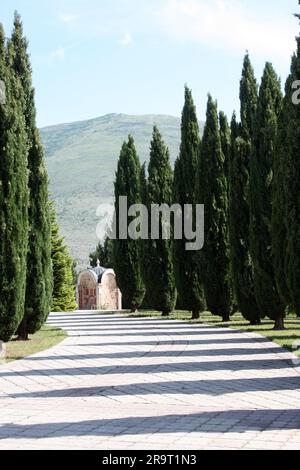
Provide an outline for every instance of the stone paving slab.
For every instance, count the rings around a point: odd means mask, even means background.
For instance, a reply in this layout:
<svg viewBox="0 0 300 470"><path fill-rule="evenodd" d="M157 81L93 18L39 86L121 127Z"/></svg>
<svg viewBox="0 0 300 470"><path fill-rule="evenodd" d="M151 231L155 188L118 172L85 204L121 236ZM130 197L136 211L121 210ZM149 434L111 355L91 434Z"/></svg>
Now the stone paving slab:
<svg viewBox="0 0 300 470"><path fill-rule="evenodd" d="M48 323L65 329L70 336L58 346L20 361L0 366L0 449L200 449L300 449L300 368L293 364L295 356L257 334L202 325L193 325L183 322L150 318L129 318L121 314L114 315L95 312L51 314Z"/></svg>

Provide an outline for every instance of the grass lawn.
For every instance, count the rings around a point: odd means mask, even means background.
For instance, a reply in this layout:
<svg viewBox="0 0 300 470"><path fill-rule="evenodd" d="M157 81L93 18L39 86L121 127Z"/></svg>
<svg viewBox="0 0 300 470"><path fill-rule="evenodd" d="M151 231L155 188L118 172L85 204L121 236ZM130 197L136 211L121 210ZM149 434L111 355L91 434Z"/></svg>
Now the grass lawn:
<svg viewBox="0 0 300 470"><path fill-rule="evenodd" d="M17 341L13 340L5 345L6 355L5 359L0 359L0 365L9 362L21 359L44 350L46 350L58 344L62 341L67 337L67 333L59 328L51 326L44 326L40 331L33 335L30 335L29 341Z"/></svg>
<svg viewBox="0 0 300 470"><path fill-rule="evenodd" d="M191 313L184 311L176 311L170 315L169 319L189 321L192 324L206 324L225 328L227 327L248 332L254 332L264 336L300 357L300 319L293 315L292 314L287 317L285 321L286 330L282 331L273 331L274 322L267 319L263 320L261 326L250 326L248 322L239 314L235 314L232 318L230 322L223 322L220 318L212 316L209 312L202 313L200 320L191 320ZM145 317L151 316L163 319L159 312L147 311L142 311L134 316ZM293 349L294 342L298 342L298 350Z"/></svg>

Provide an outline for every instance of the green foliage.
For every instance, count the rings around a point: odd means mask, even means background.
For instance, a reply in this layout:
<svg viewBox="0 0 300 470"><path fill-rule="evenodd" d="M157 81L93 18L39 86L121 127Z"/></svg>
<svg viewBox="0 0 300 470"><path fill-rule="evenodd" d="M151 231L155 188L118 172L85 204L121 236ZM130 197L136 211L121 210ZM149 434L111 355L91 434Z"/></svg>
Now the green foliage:
<svg viewBox="0 0 300 470"><path fill-rule="evenodd" d="M225 321L228 320L232 309L232 298L230 272L228 225L228 209L227 182L225 174L225 158L222 150L221 139L218 120L217 105L210 95L208 99L206 121L202 142L201 151L199 162L199 177L197 183L197 198L205 205L205 244L200 254L205 296L208 310L214 314L222 317Z"/></svg>
<svg viewBox="0 0 300 470"><path fill-rule="evenodd" d="M52 273L51 250L51 236L48 194L48 179L44 161L44 156L36 123L36 113L34 99L34 90L32 84L32 75L27 48L27 41L23 34L23 29L20 17L16 12L11 43L13 50L13 68L22 85L24 97L23 104L23 113L25 117L28 147L29 191L29 209L28 213L29 227L29 240L27 259L27 282L25 306L25 315L19 328L19 332L22 338L26 340L28 333L33 334L40 329L49 315L52 298Z"/></svg>
<svg viewBox="0 0 300 470"><path fill-rule="evenodd" d="M277 322L282 322L286 307L279 295L276 284L273 263L271 236L272 198L273 176L273 170L278 124L278 118L282 104L282 97L279 80L271 64L267 62L264 72L260 88L258 104L255 122L255 130L253 139L252 154L250 169L250 240L251 256L254 268L254 286L257 303L262 314Z"/></svg>
<svg viewBox="0 0 300 470"><path fill-rule="evenodd" d="M10 41L6 50L3 30L1 26L0 31L0 76L6 87L6 103L0 106L0 340L8 341L16 331L24 315L25 290L26 286L26 260L28 241L28 182L27 159L27 141L25 123L23 112L24 100L24 92L18 76L14 71L13 65L15 56L14 49Z"/></svg>
<svg viewBox="0 0 300 470"><path fill-rule="evenodd" d="M142 241L143 249L143 276L147 293L147 300L151 308L160 311L166 316L175 308L176 300L176 293L173 263L173 244L171 239L167 239L151 240L149 225L149 240ZM150 160L148 170L148 183L146 180L145 167L142 168L142 175L141 175L143 203L147 206L149 215L151 212L151 204L161 205L166 204L170 207L172 204L172 192L173 176L169 156L169 152L163 141L162 137L157 127L154 128L150 151ZM163 222L161 214L159 224L161 235L163 232Z"/></svg>
<svg viewBox="0 0 300 470"><path fill-rule="evenodd" d="M72 270L73 284L76 288L77 287L78 279L79 275L77 269L77 265L75 261L73 260L72 266Z"/></svg>
<svg viewBox="0 0 300 470"><path fill-rule="evenodd" d="M185 90L185 102L182 114L180 154L175 164L173 197L174 203L180 204L183 209L184 204L191 204L195 207L196 202L195 191L195 187L200 147L201 142L200 139L199 126L196 113L196 108L194 104L191 91L186 87ZM200 312L205 311L205 304L200 266L198 252L186 251L186 239L182 240L175 240L174 245L174 264L176 284L179 296L179 305L183 308L192 311L195 318L199 317Z"/></svg>
<svg viewBox="0 0 300 470"><path fill-rule="evenodd" d="M55 210L52 205L50 212L51 220L51 244L52 250L51 254L53 266L53 300L52 309L54 312L69 311L75 310L77 306L75 300L75 287L73 281L73 261L65 244L64 239L60 234L60 230L57 223Z"/></svg>
<svg viewBox="0 0 300 470"><path fill-rule="evenodd" d="M95 227L98 221L93 208L97 208L100 203L114 203L114 178L121 146L129 132L133 133L137 150L142 163L149 160L149 145L153 129L153 123L157 124L162 133L170 151L172 165L179 152L180 138L180 118L171 116L155 115L134 116L122 114L110 114L90 120L53 126L41 129L41 135L45 150L47 166L50 182L50 191L57 209L58 220L72 253L78 264L79 269L85 269L91 246L96 246L98 241L95 234Z"/></svg>
<svg viewBox="0 0 300 470"><path fill-rule="evenodd" d="M273 262L277 287L283 302L292 306L293 302L291 292L289 291L288 282L286 274L286 265L287 257L286 257L288 238L287 201L289 197L289 193L287 179L287 158L286 160L288 144L287 133L287 123L290 117L290 108L293 106L291 92L294 79L294 63L296 58L294 55L290 74L286 82L282 109L278 121L278 134L275 155L274 154L272 197L272 217L271 226L272 246Z"/></svg>
<svg viewBox="0 0 300 470"><path fill-rule="evenodd" d="M250 221L248 196L249 180L249 173L248 164L245 166L251 152L251 144L238 136L233 145L233 150L234 156L231 163L230 180L230 216L229 223L232 275L233 286L238 307L243 316L253 324L258 324L260 321L260 313L257 304L254 291L253 270L253 266L250 254L249 225Z"/></svg>
<svg viewBox="0 0 300 470"><path fill-rule="evenodd" d="M48 195L48 178L43 159L43 151L40 142L37 129L31 142L32 146L29 155L29 167L30 171L29 176L30 201L29 212L29 247L27 257L27 283L25 307L25 315L21 327L25 328L28 333L33 334L41 328L47 319L51 309L53 288L53 277L51 253L51 230L50 215Z"/></svg>
<svg viewBox="0 0 300 470"><path fill-rule="evenodd" d="M295 91L290 85L295 81L300 81L300 36L297 40L297 55L292 59L291 76L287 83L285 105L284 113L287 118L286 124L285 137L284 141L280 143L285 154L285 168L286 176L284 182L284 194L283 201L285 204L285 219L287 234L287 238L285 268L287 283L293 306L299 314L300 311L300 286L299 282L300 276L300 195L299 191L300 169L300 162L299 158L300 152L300 105L295 103L292 96Z"/></svg>
<svg viewBox="0 0 300 470"><path fill-rule="evenodd" d="M90 261L90 266L93 268L97 267L97 261L99 260L101 264L101 266L112 269L114 268L113 251L113 240L112 240L107 237L106 236L104 243L99 242L94 252L90 253L89 257Z"/></svg>
<svg viewBox="0 0 300 470"><path fill-rule="evenodd" d="M230 156L231 148L231 132L227 117L224 112L220 112L219 116L220 134L221 142L221 146L224 157L224 172L226 179L227 180L228 180L229 174Z"/></svg>
<svg viewBox="0 0 300 470"><path fill-rule="evenodd" d="M260 312L256 300L254 290L253 269L253 265L250 254L250 238L249 234L250 226L249 188L250 168L250 162L252 145L251 141L253 134L255 118L257 106L257 86L253 70L247 53L245 58L240 86L241 112L241 125L237 126L235 115L232 121L232 146L231 159L229 167L229 223L231 268L233 285L235 298L239 309L243 316L253 324L258 324L260 321Z"/></svg>
<svg viewBox="0 0 300 470"><path fill-rule="evenodd" d="M252 139L255 128L255 120L257 108L258 96L258 88L257 83L252 65L250 60L248 52L245 56L243 65L242 76L240 84L240 92L241 114L241 137L246 140Z"/></svg>
<svg viewBox="0 0 300 470"><path fill-rule="evenodd" d="M119 237L114 241L114 266L117 278L117 281L122 293L124 307L132 309L134 311L140 307L144 299L145 291L141 273L141 240L134 240L130 238L124 240ZM140 172L141 172L139 158L136 151L133 138L129 135L128 143L124 142L121 151L116 175L115 188L116 229L118 235L119 229L119 214L120 210L119 201L119 197L127 195L128 207L141 203ZM128 218L130 223L132 218Z"/></svg>

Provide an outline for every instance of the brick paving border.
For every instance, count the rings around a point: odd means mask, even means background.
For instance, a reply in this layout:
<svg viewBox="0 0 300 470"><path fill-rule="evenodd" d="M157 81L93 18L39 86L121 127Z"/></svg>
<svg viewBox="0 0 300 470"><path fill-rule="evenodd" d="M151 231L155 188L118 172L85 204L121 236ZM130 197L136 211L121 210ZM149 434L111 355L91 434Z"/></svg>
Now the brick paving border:
<svg viewBox="0 0 300 470"><path fill-rule="evenodd" d="M184 322L151 318L132 318L95 312L51 314L48 323L65 329L70 334L64 342L51 349L16 362L0 366L0 449L200 449L300 449L300 367L293 366L295 356L257 334L202 325L191 325Z"/></svg>

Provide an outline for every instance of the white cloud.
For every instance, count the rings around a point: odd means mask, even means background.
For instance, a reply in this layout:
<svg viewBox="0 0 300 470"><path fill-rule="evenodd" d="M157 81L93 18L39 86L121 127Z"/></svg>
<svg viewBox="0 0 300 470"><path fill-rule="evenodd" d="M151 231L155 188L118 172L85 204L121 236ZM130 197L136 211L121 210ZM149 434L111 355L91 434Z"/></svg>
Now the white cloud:
<svg viewBox="0 0 300 470"><path fill-rule="evenodd" d="M259 13L255 15L241 0L168 0L157 12L157 18L161 23L163 30L172 37L177 39L201 43L209 47L232 51L239 51L247 49L251 52L269 58L270 54L279 59L287 59L295 47L293 28L296 34L296 24L292 17L280 18L262 18Z"/></svg>
<svg viewBox="0 0 300 470"><path fill-rule="evenodd" d="M59 47L59 48L55 50L50 53L50 58L53 60L62 60L66 57L65 56L66 49L62 47Z"/></svg>
<svg viewBox="0 0 300 470"><path fill-rule="evenodd" d="M133 43L133 39L130 33L126 33L120 41L120 44L123 46L128 46Z"/></svg>
<svg viewBox="0 0 300 470"><path fill-rule="evenodd" d="M67 24L72 24L76 21L78 17L77 15L67 14L61 14L59 17L59 19L62 23Z"/></svg>

